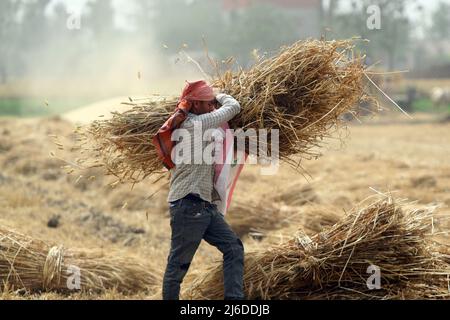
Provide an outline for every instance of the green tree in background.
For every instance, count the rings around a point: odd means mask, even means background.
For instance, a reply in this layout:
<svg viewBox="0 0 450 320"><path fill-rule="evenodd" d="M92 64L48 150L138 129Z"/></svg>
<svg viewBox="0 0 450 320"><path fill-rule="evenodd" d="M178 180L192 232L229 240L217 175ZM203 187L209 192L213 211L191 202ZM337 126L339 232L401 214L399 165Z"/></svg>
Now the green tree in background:
<svg viewBox="0 0 450 320"><path fill-rule="evenodd" d="M52 14L50 25L51 23L51 30L53 34L59 34L66 33L67 27L68 12L65 4L63 3L59 3L54 7L53 12L53 16Z"/></svg>
<svg viewBox="0 0 450 320"><path fill-rule="evenodd" d="M18 11L21 4L19 1L9 0L2 0L0 3L0 75L0 83L5 83L12 73L18 62L16 58L16 53L19 48L16 41L19 30L18 17Z"/></svg>
<svg viewBox="0 0 450 320"><path fill-rule="evenodd" d="M140 43L141 49L146 52L150 52L154 45L150 40L154 35L154 24L152 24L152 20L154 13L154 2L146 0L135 0L134 16L132 18L134 28L141 38L146 39L145 43Z"/></svg>
<svg viewBox="0 0 450 320"><path fill-rule="evenodd" d="M48 43L52 40L48 37L50 30L50 25L45 12L51 0L31 0L29 1L22 1L23 5L19 13L22 16L20 22L16 42L17 43L16 58L18 64L15 70L15 74L19 77L27 77L30 73L30 71L33 72L42 65L42 57L46 55Z"/></svg>
<svg viewBox="0 0 450 320"><path fill-rule="evenodd" d="M257 4L255 3L241 11L231 13L227 26L224 30L227 35L224 35L226 45L223 49L223 54L227 55L236 55L241 63L246 64L251 58L250 52L255 48L260 52L277 50L281 45L288 45L297 40L299 41L294 18L288 15L281 9L269 4Z"/></svg>
<svg viewBox="0 0 450 320"><path fill-rule="evenodd" d="M204 36L207 40L208 46L216 50L219 45L223 43L225 35L224 28L223 13L220 6L220 1L200 0L195 1L175 0L170 1L162 0L152 0L151 16L149 21L141 21L144 28L147 27L150 21L152 32L157 36L156 41L162 46L167 46L169 52L175 53L181 48L183 44L188 44L190 49L195 50L202 50L202 37Z"/></svg>
<svg viewBox="0 0 450 320"><path fill-rule="evenodd" d="M101 40L107 35L113 34L116 30L114 19L115 15L115 11L111 0L91 0L87 3L86 8L88 13L84 20L84 25L92 31L93 35L96 40Z"/></svg>
<svg viewBox="0 0 450 320"><path fill-rule="evenodd" d="M435 44L437 51L437 56L434 56L434 64L439 63L446 64L450 63L450 54L448 51L448 47L450 39L450 3L446 3L442 1L439 4L439 5L432 15L432 24L429 31L431 38Z"/></svg>
<svg viewBox="0 0 450 320"><path fill-rule="evenodd" d="M42 62L45 62L45 65L51 65L53 66L50 71L55 76L64 76L64 74L70 65L74 75L79 69L80 58L86 54L88 41L85 30L82 28L79 30L75 30L68 28L68 20L71 13L69 13L65 4L63 3L59 3L54 6L52 11L48 16L49 30L48 37L50 40L48 44L45 56L42 57Z"/></svg>
<svg viewBox="0 0 450 320"><path fill-rule="evenodd" d="M352 9L348 12L338 13L334 20L335 24L334 27L340 37L345 38L357 36L370 40L370 44L364 46L364 50L371 57L385 57L387 61L383 61L386 66L391 70L406 64L406 56L411 48L413 27L406 10L407 5L412 6L416 0L398 0L394 1L386 0L361 0L352 2ZM381 22L381 29L370 30L367 26L367 20L369 16L366 10L370 5L375 5L380 8Z"/></svg>
<svg viewBox="0 0 450 320"><path fill-rule="evenodd" d="M287 44L298 39L298 35L295 29L294 19L281 9L269 4L263 4L255 2L249 6L238 10L224 11L221 1L199 0L195 1L175 0L171 1L153 0L151 25L157 37L157 41L161 46L166 45L171 53L176 53L185 42L191 50L203 50L202 37L206 38L208 49L222 59L231 56L238 58L240 63L244 65L251 59L251 51L258 48L261 52L277 49L283 44Z"/></svg>
<svg viewBox="0 0 450 320"><path fill-rule="evenodd" d="M329 28L335 25L335 20L337 13L337 9L339 8L340 0L329 0L326 6L326 2L325 0L321 0L321 9L320 7L321 13L320 12L321 21L321 25L323 29L325 28ZM324 33L325 30L322 30L322 33Z"/></svg>
<svg viewBox="0 0 450 320"><path fill-rule="evenodd" d="M433 38L438 41L443 40L450 40L450 3L445 3L447 2L440 1L438 8L434 11L432 15L432 19L431 34Z"/></svg>
<svg viewBox="0 0 450 320"><path fill-rule="evenodd" d="M22 20L20 25L21 27L21 38L20 36L21 44L20 48L25 52L32 52L40 49L45 50L46 41L49 30L49 22L45 14L46 9L51 0L34 0L25 2L23 7L24 11Z"/></svg>

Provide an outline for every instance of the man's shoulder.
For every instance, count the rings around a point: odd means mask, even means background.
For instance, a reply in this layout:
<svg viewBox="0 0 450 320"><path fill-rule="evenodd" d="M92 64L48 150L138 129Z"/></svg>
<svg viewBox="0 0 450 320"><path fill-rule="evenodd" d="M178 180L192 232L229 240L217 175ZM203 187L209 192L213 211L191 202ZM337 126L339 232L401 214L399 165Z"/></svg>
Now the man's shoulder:
<svg viewBox="0 0 450 320"><path fill-rule="evenodd" d="M192 113L188 113L186 118L183 122L180 127L183 128L188 129L192 128L196 118L198 117L197 115Z"/></svg>
<svg viewBox="0 0 450 320"><path fill-rule="evenodd" d="M186 116L186 117L182 123L181 122L181 127L185 125L187 123L191 121L192 121L192 114L190 113L189 112Z"/></svg>

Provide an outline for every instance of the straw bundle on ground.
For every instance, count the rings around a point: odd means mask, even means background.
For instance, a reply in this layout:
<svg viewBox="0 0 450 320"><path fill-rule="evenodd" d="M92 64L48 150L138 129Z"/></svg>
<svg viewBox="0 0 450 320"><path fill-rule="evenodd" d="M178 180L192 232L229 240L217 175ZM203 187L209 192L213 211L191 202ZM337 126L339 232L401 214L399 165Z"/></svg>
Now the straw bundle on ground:
<svg viewBox="0 0 450 320"><path fill-rule="evenodd" d="M297 232L301 232L309 236L313 236L320 232L321 232L339 222L344 214L340 208L326 206L324 205L306 205L308 206L296 207L281 206L280 209L285 213L284 224L281 229L268 227L264 229L259 229L258 232L252 232L251 235L260 235L259 238L263 240L262 245L274 244L279 244L289 239Z"/></svg>
<svg viewBox="0 0 450 320"><path fill-rule="evenodd" d="M284 191L274 196L273 199L274 201L281 202L285 203L286 205L295 206L300 206L313 203L319 203L320 200L313 187L309 184L300 184L297 182L286 187Z"/></svg>
<svg viewBox="0 0 450 320"><path fill-rule="evenodd" d="M247 297L251 299L366 299L375 298L390 299L413 298L449 298L448 280L450 275L450 266L436 244L432 240L431 234L433 222L432 217L433 208L416 208L397 204L390 199L384 199L376 202L364 208L356 209L339 223L310 239L306 237L298 236L285 243L266 250L246 254L244 282ZM191 284L186 293L188 297L195 299L223 299L223 281L222 266L218 265L205 272ZM368 274L367 269L371 264L379 267L381 274L381 288L377 290L370 290L367 285Z"/></svg>
<svg viewBox="0 0 450 320"><path fill-rule="evenodd" d="M76 280L73 276L79 271L80 276L80 290L85 291L99 292L109 289L115 289L120 292L131 293L146 291L159 283L160 279L159 273L155 271L148 265L144 265L135 259L121 255L105 254L99 252L72 250L59 246L52 246L42 241L36 240L13 231L0 228L0 286L6 286L15 290L24 289L29 292L54 290L64 292L69 291L68 281L76 287Z"/></svg>
<svg viewBox="0 0 450 320"><path fill-rule="evenodd" d="M210 82L223 92L233 95L240 103L243 111L230 122L231 128L279 130L279 155L281 159L294 164L289 158L296 153L304 157L315 157L320 155L315 147L336 128L341 124L343 113L356 112L359 101L374 101L365 92L365 71L362 57L355 55L353 49L353 41L330 41L308 40L298 42L288 47L283 47L278 54L271 58L259 59L251 69L245 70L220 72L217 66L217 72ZM95 142L94 147L98 157L96 165L105 167L108 173L115 175L123 181L139 181L150 175L161 172L163 168L152 142L152 137L163 124L175 107L177 99L169 99L158 102L131 102L132 109L123 113L115 113L110 120L97 121L87 129L87 139ZM271 155L270 135L267 148Z"/></svg>
<svg viewBox="0 0 450 320"><path fill-rule="evenodd" d="M226 219L236 234L241 237L250 233L252 235L257 238L264 238L268 231L275 230L288 227L292 225L299 226L309 235L322 231L323 227L332 225L339 220L339 216L335 213L325 210L319 210L315 209L311 206L304 210L302 208L276 204L269 200L248 201L237 200L232 205L227 215Z"/></svg>
<svg viewBox="0 0 450 320"><path fill-rule="evenodd" d="M281 210L280 207L270 201L253 201L249 200L245 201L235 200L227 214L226 219L236 234L240 237L247 235L250 231L255 230L278 229L287 223L284 221L287 217L286 211Z"/></svg>

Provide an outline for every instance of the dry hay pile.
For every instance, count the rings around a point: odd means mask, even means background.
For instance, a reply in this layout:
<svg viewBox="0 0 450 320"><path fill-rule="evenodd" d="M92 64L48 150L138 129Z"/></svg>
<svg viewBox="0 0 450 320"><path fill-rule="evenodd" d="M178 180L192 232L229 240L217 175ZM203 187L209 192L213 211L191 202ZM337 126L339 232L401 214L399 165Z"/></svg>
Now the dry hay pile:
<svg viewBox="0 0 450 320"><path fill-rule="evenodd" d="M248 234L255 238L265 238L269 231L288 227L292 225L301 226L307 235L312 235L321 231L324 227L334 225L339 219L339 215L328 210L318 210L317 205L311 205L304 209L298 207L275 204L270 200L236 200L232 205L226 217L226 219L236 234L241 237Z"/></svg>
<svg viewBox="0 0 450 320"><path fill-rule="evenodd" d="M0 289L24 289L28 292L48 291L69 292L68 283L77 284L73 277L79 269L80 279L80 289L84 292L101 292L108 289L115 289L120 292L133 293L150 290L160 282L160 275L150 266L144 265L135 259L118 254L105 254L101 252L74 250L67 249L61 246L52 246L42 241L36 240L13 231L0 228Z"/></svg>
<svg viewBox="0 0 450 320"><path fill-rule="evenodd" d="M357 114L359 102L375 101L365 92L365 69L362 57L355 54L353 40L331 41L307 40L298 42L288 47L284 47L272 58L260 58L250 70L240 68L238 72L229 71L221 72L216 64L217 74L213 76L211 82L214 87L233 96L241 103L242 111L230 123L231 128L254 129L279 129L279 158L294 165L299 165L289 157L298 153L304 158L316 157L320 155L315 147L335 129L342 125L342 115L349 112ZM87 161L84 166L104 166L107 173L116 176L122 181L139 181L155 173L163 173L163 166L152 143L152 138L175 108L178 99L169 98L154 102L130 102L132 109L122 113L114 113L112 119L96 121L83 133L84 139L83 148L93 150L95 161ZM268 154L271 155L269 134Z"/></svg>
<svg viewBox="0 0 450 320"><path fill-rule="evenodd" d="M357 299L448 298L450 294L448 287L448 278L450 274L450 265L446 256L440 252L440 247L431 239L433 208L418 208L397 203L389 198L380 200L363 208L357 208L334 226L310 238L303 236L297 236L289 241L266 250L246 254L244 282L246 295L250 299ZM205 271L191 284L186 293L188 297L195 299L223 299L223 279L222 264ZM368 273L367 268L371 265L379 266L381 273L381 288L377 290L369 290L367 286Z"/></svg>
<svg viewBox="0 0 450 320"><path fill-rule="evenodd" d="M305 185L303 184L295 183L286 187L286 190L278 194L273 197L273 201L282 202L287 205L294 206L300 206L308 204L317 203L321 202L314 189L310 184Z"/></svg>
<svg viewBox="0 0 450 320"><path fill-rule="evenodd" d="M286 223L285 221L287 217L288 213L280 209L280 207L270 201L266 201L262 200L258 201L249 201L235 200L226 216L227 223L229 223L235 233L240 237L247 235L251 230L272 229L277 229L283 227Z"/></svg>
<svg viewBox="0 0 450 320"><path fill-rule="evenodd" d="M290 239L292 234L296 232L302 232L309 236L313 236L327 228L332 226L339 222L343 215L342 210L335 207L331 207L323 205L312 204L300 207L281 206L281 210L286 212L286 216L285 221L287 226L279 230L277 230L266 228L265 232L266 244L267 240L274 241L278 239L278 243L280 243L279 238Z"/></svg>

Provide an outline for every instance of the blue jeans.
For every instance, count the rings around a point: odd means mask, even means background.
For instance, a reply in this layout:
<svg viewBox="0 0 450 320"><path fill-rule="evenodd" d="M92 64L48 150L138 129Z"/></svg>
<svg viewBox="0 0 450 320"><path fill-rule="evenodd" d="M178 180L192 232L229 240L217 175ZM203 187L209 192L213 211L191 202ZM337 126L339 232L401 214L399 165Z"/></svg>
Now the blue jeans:
<svg viewBox="0 0 450 320"><path fill-rule="evenodd" d="M244 249L242 242L232 230L225 220L223 215L217 210L217 206L195 197L188 197L177 201L170 206L170 223L172 231L171 242L171 247L166 270L163 281L163 300L179 300L180 286L189 268L196 251L202 239L216 247L223 253L224 291L224 295L225 299L234 300L240 300L244 299L243 287Z"/></svg>

